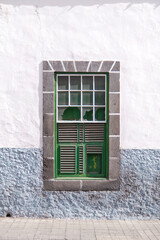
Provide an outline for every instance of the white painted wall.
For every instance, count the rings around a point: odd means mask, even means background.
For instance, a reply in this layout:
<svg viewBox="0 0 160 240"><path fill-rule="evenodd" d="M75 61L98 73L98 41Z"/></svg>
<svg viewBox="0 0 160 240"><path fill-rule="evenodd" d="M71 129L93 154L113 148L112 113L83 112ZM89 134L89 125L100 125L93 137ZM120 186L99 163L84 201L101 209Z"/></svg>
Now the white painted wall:
<svg viewBox="0 0 160 240"><path fill-rule="evenodd" d="M29 148L33 147L37 148L42 146L42 83L40 62L45 59L56 60L120 60L121 64L121 148L160 148L160 0L96 0L9 0L0 0L0 147L12 147L19 148L24 147Z"/></svg>

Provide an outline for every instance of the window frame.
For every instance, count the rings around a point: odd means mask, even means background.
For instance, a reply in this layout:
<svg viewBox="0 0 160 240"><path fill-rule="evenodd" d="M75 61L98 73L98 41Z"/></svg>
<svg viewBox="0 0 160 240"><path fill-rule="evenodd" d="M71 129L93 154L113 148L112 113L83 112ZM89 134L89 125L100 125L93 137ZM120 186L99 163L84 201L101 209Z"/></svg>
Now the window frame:
<svg viewBox="0 0 160 240"><path fill-rule="evenodd" d="M54 98L54 130L55 134L54 141L54 164L55 162L54 173L55 179L64 179L69 180L78 179L78 178L83 180L88 179L86 180L101 179L108 179L109 173L109 73L86 72L55 72L54 75L54 87L55 91ZM101 145L102 147L102 174L99 174L99 177L97 177L97 174L87 174L87 176L77 175L75 176L71 174L58 174L59 162L59 151L60 145L65 145L66 147L66 143L64 144L59 144L57 140L58 140L58 124L61 123L77 123L84 124L88 123L93 124L97 123L98 124L104 124L104 142L102 143L86 143L85 146L90 145ZM105 76L105 90L102 92L105 92L105 121L60 121L58 119L58 109L59 105L57 104L58 100L58 76L69 76L69 78L72 76L79 76L77 75L81 76L81 93L83 92L82 89L82 76L93 76L93 86L95 83L94 77L97 76ZM77 164L77 143L70 143L69 146L75 146L76 156L76 166ZM86 155L83 160L85 165L86 165ZM97 106L95 105L94 104L94 96L93 98L93 108ZM94 86L92 90L93 92L93 96L94 94ZM79 105L83 108L84 105ZM82 144L78 144L79 147ZM70 86L68 88L70 91ZM82 116L81 115L81 120L82 120ZM82 100L81 98L81 102L82 104ZM81 109L81 113L82 115L82 111ZM86 150L85 148L85 152L86 154ZM96 92L99 90L95 91ZM81 96L82 98L82 93Z"/></svg>
<svg viewBox="0 0 160 240"><path fill-rule="evenodd" d="M43 185L43 190L52 191L96 191L119 190L120 184L120 158L119 154L120 148L120 130L119 126L120 120L120 109L119 105L120 95L120 62L116 61L43 61ZM68 72L72 73L81 72L85 73L90 72L109 73L109 99L108 103L109 107L109 169L108 179L91 179L89 180L85 179L81 180L77 179L76 180L56 179L54 175L55 162L54 155L54 139L55 135L54 128L54 122L55 118L54 111L54 74L57 72Z"/></svg>

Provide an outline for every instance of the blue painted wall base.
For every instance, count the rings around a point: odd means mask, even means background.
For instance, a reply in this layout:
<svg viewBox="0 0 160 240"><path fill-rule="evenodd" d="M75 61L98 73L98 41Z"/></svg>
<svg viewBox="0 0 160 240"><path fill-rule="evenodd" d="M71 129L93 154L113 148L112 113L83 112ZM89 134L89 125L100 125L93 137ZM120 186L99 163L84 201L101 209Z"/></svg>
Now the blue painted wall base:
<svg viewBox="0 0 160 240"><path fill-rule="evenodd" d="M121 150L121 184L120 191L106 192L49 192L41 190L43 186L42 171L42 149L14 149L4 148L0 150L0 216L5 216L8 212L14 217L36 217L75 218L96 218L119 219L130 219L137 218L142 219L155 218L160 219L160 189L160 167L159 163L160 155L160 150Z"/></svg>

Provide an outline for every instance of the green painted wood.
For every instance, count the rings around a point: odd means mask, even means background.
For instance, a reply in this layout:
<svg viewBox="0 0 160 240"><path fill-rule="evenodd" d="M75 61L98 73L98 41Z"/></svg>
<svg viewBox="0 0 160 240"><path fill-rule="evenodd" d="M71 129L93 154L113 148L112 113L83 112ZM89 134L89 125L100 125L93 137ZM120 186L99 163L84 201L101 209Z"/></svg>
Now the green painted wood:
<svg viewBox="0 0 160 240"><path fill-rule="evenodd" d="M107 74L107 82L106 86L107 86L106 94L107 102L105 110L106 112L106 124L104 124L104 142L86 142L85 139L85 123L81 123L83 126L83 143L80 143L80 123L77 123L78 138L77 143L59 143L58 140L58 135L59 131L58 128L58 124L56 121L56 93L57 95L56 88L56 74L60 74L59 73L55 73L55 97L54 102L55 106L54 117L55 122L54 126L55 138L55 144L54 142L55 150L55 160L54 164L55 168L54 174L55 172L55 178L60 179L96 179L103 179L108 178L109 160L109 74ZM60 147L62 146L75 146L76 148L76 155L75 164L76 162L75 169L76 169L74 174L68 173L63 173L63 175L60 171ZM102 146L102 154L87 154L87 146ZM79 147L82 146L83 148L83 172L82 175L79 171ZM101 121L102 120L104 115L104 108L99 112L98 117ZM91 74L95 75L100 73L82 73L86 75ZM96 165L96 169L93 169L94 165L93 162L97 164ZM90 165L91 166L90 170L88 170ZM62 74L68 74L66 73L62 72L64 73ZM79 74L83 74L81 73L76 73Z"/></svg>

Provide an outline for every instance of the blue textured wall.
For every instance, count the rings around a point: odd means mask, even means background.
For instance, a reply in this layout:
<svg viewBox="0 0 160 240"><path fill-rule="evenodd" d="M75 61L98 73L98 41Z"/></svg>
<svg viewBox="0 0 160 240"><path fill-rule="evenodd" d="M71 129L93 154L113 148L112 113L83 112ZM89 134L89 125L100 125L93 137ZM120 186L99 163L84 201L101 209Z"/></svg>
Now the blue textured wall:
<svg viewBox="0 0 160 240"><path fill-rule="evenodd" d="M42 191L43 182L42 179L42 150L38 149L10 149L4 148L0 150L0 216L5 216L8 212L15 216L40 217L58 217L62 218L67 217L107 218L111 219L144 218L160 218L160 192L159 188L160 178L160 168L159 164L160 154L160 150L121 150L121 190L116 192L46 192Z"/></svg>

